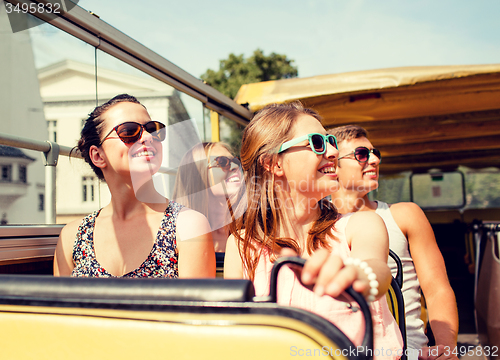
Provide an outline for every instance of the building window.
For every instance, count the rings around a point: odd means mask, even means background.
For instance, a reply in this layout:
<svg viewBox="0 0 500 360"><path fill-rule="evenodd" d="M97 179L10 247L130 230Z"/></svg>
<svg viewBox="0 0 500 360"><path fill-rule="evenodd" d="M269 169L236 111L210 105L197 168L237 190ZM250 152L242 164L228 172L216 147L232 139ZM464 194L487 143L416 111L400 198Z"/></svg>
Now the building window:
<svg viewBox="0 0 500 360"><path fill-rule="evenodd" d="M49 140L53 142L57 142L57 121L55 120L49 120L47 121L48 127Z"/></svg>
<svg viewBox="0 0 500 360"><path fill-rule="evenodd" d="M26 183L27 181L27 167L24 165L19 165L19 182Z"/></svg>
<svg viewBox="0 0 500 360"><path fill-rule="evenodd" d="M1 168L1 181L7 182L11 182L12 180L12 165L8 164L10 165L2 165Z"/></svg>
<svg viewBox="0 0 500 360"><path fill-rule="evenodd" d="M94 192L95 185L94 187L95 181L95 177L89 176L87 176L82 178L82 191L83 202L93 202L95 198L95 190Z"/></svg>
<svg viewBox="0 0 500 360"><path fill-rule="evenodd" d="M44 211L44 194L39 194L38 197L38 210L40 211Z"/></svg>

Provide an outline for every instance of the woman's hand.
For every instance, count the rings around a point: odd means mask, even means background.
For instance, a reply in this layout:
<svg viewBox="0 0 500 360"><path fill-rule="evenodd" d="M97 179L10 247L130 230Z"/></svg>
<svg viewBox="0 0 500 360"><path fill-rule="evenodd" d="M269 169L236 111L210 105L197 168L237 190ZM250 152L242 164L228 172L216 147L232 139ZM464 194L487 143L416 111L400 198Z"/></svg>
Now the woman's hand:
<svg viewBox="0 0 500 360"><path fill-rule="evenodd" d="M312 286L313 291L320 296L325 294L343 301L342 293L351 285L354 290L367 296L369 291L369 284L367 276L360 270L358 266L350 265L345 266L343 261L339 256L335 255L324 249L319 249L308 259L302 271L301 278L302 283L307 286ZM283 249L280 256L298 256L292 249Z"/></svg>

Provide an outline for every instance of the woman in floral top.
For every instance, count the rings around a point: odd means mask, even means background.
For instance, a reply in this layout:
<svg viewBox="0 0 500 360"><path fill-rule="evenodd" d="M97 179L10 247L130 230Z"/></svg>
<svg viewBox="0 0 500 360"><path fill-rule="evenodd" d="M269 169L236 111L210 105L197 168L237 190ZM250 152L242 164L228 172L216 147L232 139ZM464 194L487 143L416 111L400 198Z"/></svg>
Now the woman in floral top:
<svg viewBox="0 0 500 360"><path fill-rule="evenodd" d="M205 216L165 198L154 189L151 176L159 170L162 160L162 143L166 131L164 125L151 119L146 109L136 98L124 94L115 97L106 103L95 108L86 121L78 145L78 149L100 179L105 180L111 193L111 203L81 220L69 223L63 228L56 248L54 260L54 276L125 277L168 277L199 278L215 276L215 257L210 227Z"/></svg>

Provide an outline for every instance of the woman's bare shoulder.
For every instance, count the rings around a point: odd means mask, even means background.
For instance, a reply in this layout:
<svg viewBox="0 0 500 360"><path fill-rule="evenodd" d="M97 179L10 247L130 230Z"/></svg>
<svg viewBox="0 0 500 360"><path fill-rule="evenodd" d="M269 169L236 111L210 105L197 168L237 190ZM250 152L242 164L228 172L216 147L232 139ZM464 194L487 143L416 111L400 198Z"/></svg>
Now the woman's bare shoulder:
<svg viewBox="0 0 500 360"><path fill-rule="evenodd" d="M204 226L208 225L208 220L206 216L199 212L195 210L185 207L183 207L179 212L178 216L177 221L178 226L184 226L182 225L191 226L195 225L199 227L200 226Z"/></svg>
<svg viewBox="0 0 500 360"><path fill-rule="evenodd" d="M351 243L351 239L355 237L362 239L369 239L379 235L383 238L387 237L387 232L385 224L383 220L379 215L372 211L362 211L354 213L350 218L346 226L346 235L348 239L348 243Z"/></svg>
<svg viewBox="0 0 500 360"><path fill-rule="evenodd" d="M76 240L77 234L84 218L79 218L68 223L63 227L61 231L56 249L56 253L60 259L65 258L70 259L73 247Z"/></svg>
<svg viewBox="0 0 500 360"><path fill-rule="evenodd" d="M350 216L348 224L349 227L365 227L369 225L371 226L375 224L378 225L382 225L385 227L384 223L381 217L373 211L359 211L351 214Z"/></svg>
<svg viewBox="0 0 500 360"><path fill-rule="evenodd" d="M178 236L182 239L191 239L211 233L210 225L207 218L201 213L186 207L183 207L179 213L177 220L176 227Z"/></svg>
<svg viewBox="0 0 500 360"><path fill-rule="evenodd" d="M74 238L77 232L85 217L83 217L72 221L66 224L61 231L60 238L63 239L70 237Z"/></svg>

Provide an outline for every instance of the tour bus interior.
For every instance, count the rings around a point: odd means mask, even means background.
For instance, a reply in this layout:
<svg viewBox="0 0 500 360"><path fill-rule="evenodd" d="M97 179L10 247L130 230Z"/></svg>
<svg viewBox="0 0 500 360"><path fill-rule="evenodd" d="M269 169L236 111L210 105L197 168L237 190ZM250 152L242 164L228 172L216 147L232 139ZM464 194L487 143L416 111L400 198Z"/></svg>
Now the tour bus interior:
<svg viewBox="0 0 500 360"><path fill-rule="evenodd" d="M496 238L497 224L500 220L500 155L500 110L498 99L500 92L500 64L490 65L406 67L317 76L309 78L288 79L243 85L235 100L255 111L269 103L298 100L321 113L326 128L356 123L365 128L374 147L380 150L383 160L380 165L379 189L371 193L372 199L388 202L413 201L422 207L432 226L445 261L450 282L457 296L461 333L475 333L474 309L475 277L479 278L480 268L475 259L483 260L486 244L475 241L482 236ZM495 259L481 274L486 277L484 286L496 288L492 274L498 262L498 241L494 241L492 250ZM495 313L496 305L489 304L490 317ZM483 292L491 293L486 289L478 289L477 293Z"/></svg>
<svg viewBox="0 0 500 360"><path fill-rule="evenodd" d="M201 141L227 141L231 122L246 126L255 111L270 103L298 100L321 113L326 128L356 123L368 130L371 143L382 152L383 161L380 166L380 188L370 196L387 202L414 201L421 206L432 225L446 264L449 279L457 297L460 319L460 333L475 333L474 297L479 279L479 265L476 260L486 258L484 241L479 247L476 240L492 232L497 234L500 220L500 105L500 64L484 65L394 68L273 81L243 85L234 101L214 89L77 5L72 10L54 18L24 14L20 29L14 32L4 8L6 2L14 5L33 1L7 0L0 6L0 39L6 50L0 53L2 80L0 102L0 154L1 178L0 199L2 224L0 228L0 274L52 274L52 262L55 244L64 223L100 208L110 200L106 185L98 181L72 148L76 144L83 120L93 107L119 93L131 93L144 103L153 116L171 126L189 119ZM496 270L499 243L491 244L493 257L488 266ZM165 170L166 177L175 165L175 155L169 156L171 162Z"/></svg>

